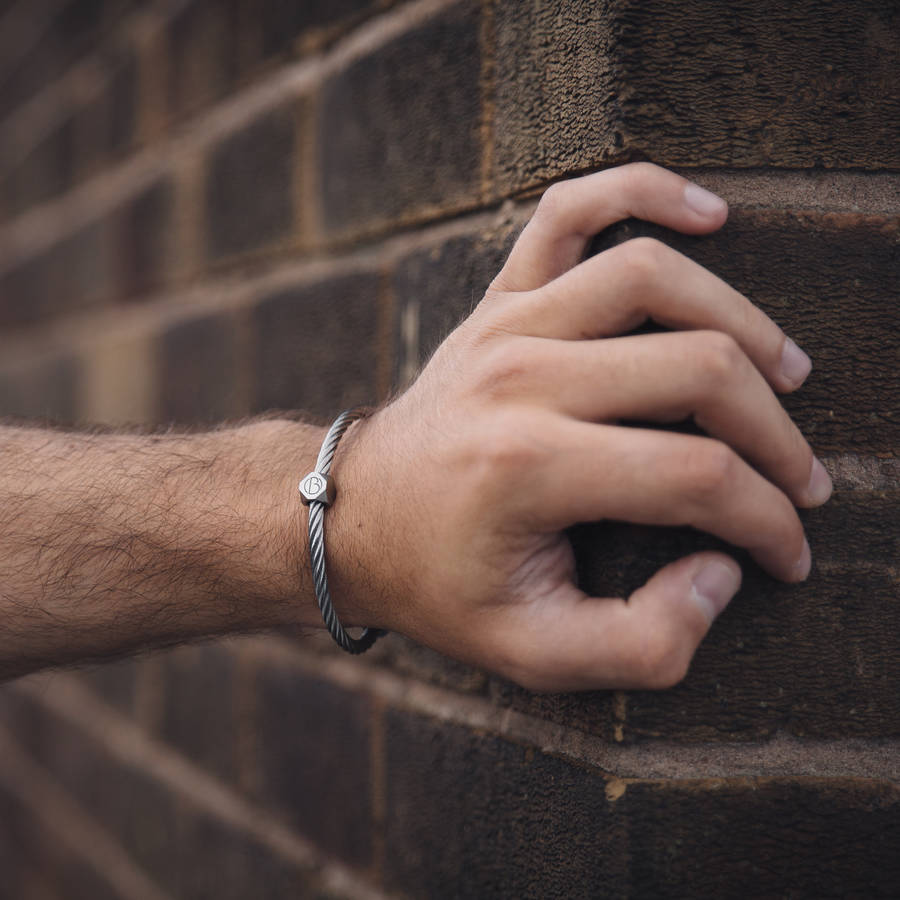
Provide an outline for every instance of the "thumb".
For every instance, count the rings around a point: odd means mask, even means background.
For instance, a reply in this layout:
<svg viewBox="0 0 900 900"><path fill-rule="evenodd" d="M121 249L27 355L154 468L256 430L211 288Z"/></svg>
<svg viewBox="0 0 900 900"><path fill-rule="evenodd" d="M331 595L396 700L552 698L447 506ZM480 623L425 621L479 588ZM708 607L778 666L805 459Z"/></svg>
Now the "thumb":
<svg viewBox="0 0 900 900"><path fill-rule="evenodd" d="M514 663L503 667L509 677L526 687L542 691L560 691L606 689L656 689L670 687L684 679L696 649L715 620L740 587L741 573L738 564L724 553L702 552L683 558L662 568L626 602L619 598L597 598L586 595L570 584L561 589L550 604L544 600L519 609L517 619L505 627L501 657Z"/></svg>

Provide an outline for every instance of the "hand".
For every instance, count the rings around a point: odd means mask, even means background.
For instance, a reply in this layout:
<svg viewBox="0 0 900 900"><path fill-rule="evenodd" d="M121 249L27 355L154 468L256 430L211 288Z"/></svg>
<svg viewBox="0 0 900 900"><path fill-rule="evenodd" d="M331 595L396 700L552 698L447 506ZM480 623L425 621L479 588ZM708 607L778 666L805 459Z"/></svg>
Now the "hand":
<svg viewBox="0 0 900 900"><path fill-rule="evenodd" d="M831 481L773 392L797 389L810 370L809 360L766 315L713 274L656 240L639 237L581 262L590 236L620 219L634 215L691 234L719 229L728 215L725 203L667 170L643 162L558 184L548 190L481 304L447 339L409 390L352 432L335 465L342 495L331 511L330 540L339 532L337 603L351 621L396 630L449 655L499 673L533 690L670 687L684 676L698 644L740 585L738 563L720 552L699 552L666 566L628 599L589 597L574 585L573 551L563 530L576 522L615 519L644 524L691 525L745 548L773 577L799 581L809 573L810 553L795 507L822 504L831 493ZM679 421L692 416L709 437L617 425L620 420ZM673 332L621 337L649 317Z"/></svg>

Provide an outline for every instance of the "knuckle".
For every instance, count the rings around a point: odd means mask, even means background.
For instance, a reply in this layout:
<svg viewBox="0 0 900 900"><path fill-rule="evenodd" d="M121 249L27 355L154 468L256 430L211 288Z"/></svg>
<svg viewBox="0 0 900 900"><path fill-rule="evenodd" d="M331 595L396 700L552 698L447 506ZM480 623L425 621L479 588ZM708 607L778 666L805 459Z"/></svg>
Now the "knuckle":
<svg viewBox="0 0 900 900"><path fill-rule="evenodd" d="M520 342L508 340L493 344L482 356L477 366L473 389L481 399L503 400L518 393L525 384L532 369L521 347L516 345Z"/></svg>
<svg viewBox="0 0 900 900"><path fill-rule="evenodd" d="M517 410L511 409L503 413L491 415L488 424L482 429L477 442L478 446L477 453L483 463L488 481L495 481L498 471L508 473L523 473L532 470L540 461L542 454L539 442L535 440L535 432L528 424L527 419Z"/></svg>
<svg viewBox="0 0 900 900"><path fill-rule="evenodd" d="M658 282L667 250L666 245L656 239L648 237L638 237L621 244L618 249L619 263L626 287L634 289L643 289Z"/></svg>
<svg viewBox="0 0 900 900"><path fill-rule="evenodd" d="M702 502L718 496L734 484L738 459L734 451L721 441L710 439L704 441L688 455L685 465L686 479L693 494Z"/></svg>
<svg viewBox="0 0 900 900"><path fill-rule="evenodd" d="M559 216L566 204L569 191L566 182L557 182L548 187L544 192L539 202L535 215L542 218L553 219Z"/></svg>
<svg viewBox="0 0 900 900"><path fill-rule="evenodd" d="M745 354L735 339L724 332L708 331L699 333L697 339L700 346L700 359L702 368L710 383L714 386L734 380L736 374L743 370L745 360Z"/></svg>

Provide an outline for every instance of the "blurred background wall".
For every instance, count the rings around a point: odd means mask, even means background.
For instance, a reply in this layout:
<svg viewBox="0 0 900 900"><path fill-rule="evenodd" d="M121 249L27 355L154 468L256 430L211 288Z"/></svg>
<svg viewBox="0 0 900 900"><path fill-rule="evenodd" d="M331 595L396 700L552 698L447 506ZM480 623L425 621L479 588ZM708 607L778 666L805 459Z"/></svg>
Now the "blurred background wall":
<svg viewBox="0 0 900 900"><path fill-rule="evenodd" d="M598 248L642 232L656 233L724 277L770 313L815 359L809 384L786 404L834 474L837 492L828 507L805 514L816 565L804 586L777 585L746 561L745 587L705 642L685 683L670 692L536 696L391 635L362 660L341 656L326 639L285 634L237 639L24 680L0 691L0 898L67 898L896 896L900 879L900 605L897 600L900 134L900 4L891 0L792 3L637 0L258 0L9 0L0 4L0 414L113 425L217 422L276 407L305 409L323 421L347 405L381 399L409 378L450 327L478 301L543 188L555 179L638 158L673 166L730 200L732 216L720 235L691 239L627 222L599 238ZM597 590L631 590L662 562L708 542L693 534L594 524L573 531L584 581Z"/></svg>

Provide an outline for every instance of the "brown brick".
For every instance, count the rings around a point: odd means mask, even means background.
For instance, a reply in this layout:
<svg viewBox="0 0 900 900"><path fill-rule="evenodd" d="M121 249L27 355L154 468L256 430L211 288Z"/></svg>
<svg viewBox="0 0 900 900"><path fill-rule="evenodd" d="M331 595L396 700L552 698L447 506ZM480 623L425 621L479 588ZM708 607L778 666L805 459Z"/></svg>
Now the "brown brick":
<svg viewBox="0 0 900 900"><path fill-rule="evenodd" d="M498 187L504 194L556 176L627 156L643 156L668 165L897 168L900 158L894 124L900 117L900 102L891 75L900 62L900 17L895 6L874 0L855 5L852 16L841 3L802 2L779 8L748 1L730 4L727 24L716 7L701 0L672 4L662 0L616 0L610 5L578 0L562 9L552 4L496 4L497 52L494 133Z"/></svg>
<svg viewBox="0 0 900 900"><path fill-rule="evenodd" d="M479 195L481 158L479 128L481 109L479 89L480 65L478 4L465 0L363 58L325 84L319 99L319 134L320 199L324 226L332 233L361 230L422 216L434 209L445 211L471 205Z"/></svg>
<svg viewBox="0 0 900 900"><path fill-rule="evenodd" d="M234 687L235 673L233 657L224 647L211 645L182 647L165 655L165 699L159 737L210 772L233 784L237 781L236 754L238 725L234 703Z"/></svg>
<svg viewBox="0 0 900 900"><path fill-rule="evenodd" d="M288 105L263 114L237 132L227 137L213 149L208 164L205 201L206 213L206 251L209 258L214 259L261 248L291 237L294 218L296 119L298 110Z"/></svg>
<svg viewBox="0 0 900 900"><path fill-rule="evenodd" d="M900 865L896 851L900 822L900 794L895 784L849 779L814 779L643 784L631 784L616 803L617 812L628 821L631 897L687 897L894 897L900 877Z"/></svg>
<svg viewBox="0 0 900 900"><path fill-rule="evenodd" d="M813 358L814 371L803 388L783 401L817 452L850 450L894 453L900 444L900 398L896 381L884 375L900 354L900 322L895 301L897 264L900 253L900 223L896 217L790 211L735 209L721 232L700 238L677 235L659 227L632 220L600 236L597 249L640 234L655 235L713 271L771 315Z"/></svg>
<svg viewBox="0 0 900 900"><path fill-rule="evenodd" d="M897 500L838 494L827 507L804 514L811 537L814 565L810 579L802 585L786 586L763 574L744 554L689 529L657 529L609 523L579 527L572 532L582 587L597 596L626 596L665 563L698 549L715 548L732 552L744 566L744 585L700 647L685 681L672 690L661 692L630 692L627 697L622 735L626 740L663 736L680 740L756 740L783 731L802 736L838 738L849 736L897 736L900 732L900 702L895 685L900 682L900 662L896 650L896 577L890 574L890 564L867 559L867 535L874 535L890 557L891 522L895 521ZM586 695L581 719L589 724L593 715L598 723L590 730L602 734L602 696ZM853 522L864 522L866 508L883 510L879 518L872 517L857 534L840 530L851 509Z"/></svg>
<svg viewBox="0 0 900 900"><path fill-rule="evenodd" d="M377 334L379 281L375 272L353 274L281 291L263 299L251 312L256 350L254 412L271 408L298 409L325 419L348 407L375 400L376 338Z"/></svg>
<svg viewBox="0 0 900 900"><path fill-rule="evenodd" d="M35 360L16 368L0 372L0 415L18 418L34 418L64 422L73 422L77 416L77 394L80 369L73 357L63 356Z"/></svg>
<svg viewBox="0 0 900 900"><path fill-rule="evenodd" d="M186 423L216 423L241 413L237 324L230 313L211 313L178 322L170 327L158 338L156 366L159 382L158 418L163 421Z"/></svg>
<svg viewBox="0 0 900 900"><path fill-rule="evenodd" d="M108 67L105 81L96 95L75 113L78 148L78 178L82 179L95 174L118 159L132 146L135 139L137 122L138 94L137 64L135 52L131 50L112 59Z"/></svg>
<svg viewBox="0 0 900 900"><path fill-rule="evenodd" d="M398 366L394 373L395 385L399 387L401 380L400 368L414 369L426 362L437 347L455 326L466 317L482 298L488 286L502 266L516 236L515 229L506 228L452 238L443 244L418 250L400 260L396 268L393 283L395 303L395 356ZM404 322L410 304L414 305L418 329L417 349L412 359L407 358L410 348L405 347Z"/></svg>
<svg viewBox="0 0 900 900"><path fill-rule="evenodd" d="M386 734L387 797L385 831L385 878L388 888L410 896L435 898L624 896L627 892L627 847L625 832L606 796L607 781L597 773L487 735L476 734L450 724L391 710L387 715Z"/></svg>
<svg viewBox="0 0 900 900"><path fill-rule="evenodd" d="M5 273L0 280L0 325L7 327L27 324L109 302L112 292L113 270L112 246L106 222L101 221L90 224Z"/></svg>
<svg viewBox="0 0 900 900"><path fill-rule="evenodd" d="M127 298L143 294L163 284L171 267L174 249L172 245L172 219L174 203L174 188L170 179L160 179L129 200L115 215L116 262L118 267L117 295Z"/></svg>
<svg viewBox="0 0 900 900"><path fill-rule="evenodd" d="M190 0L170 21L167 26L168 96L169 116L176 121L210 104L224 95L233 85L237 70L237 57L236 42L238 34L235 1L215 2L211 0Z"/></svg>
<svg viewBox="0 0 900 900"><path fill-rule="evenodd" d="M0 900L117 900L121 896L89 862L80 857L27 808L20 799L6 793L0 783L0 869L4 873L0 885Z"/></svg>
<svg viewBox="0 0 900 900"><path fill-rule="evenodd" d="M129 658L86 667L80 670L79 674L87 686L94 690L104 701L129 716L134 713L134 705L137 673L136 675L137 662Z"/></svg>
<svg viewBox="0 0 900 900"><path fill-rule="evenodd" d="M213 819L169 791L167 786L120 762L106 753L102 746L71 726L40 710L45 722L43 738L35 750L39 759L80 803L117 841L150 878L175 897L216 897L225 900L242 900L247 897L273 898L302 894L304 886L316 884L313 877L274 856L270 850L253 842L247 835Z"/></svg>
<svg viewBox="0 0 900 900"><path fill-rule="evenodd" d="M76 146L75 119L70 116L58 125L34 147L9 176L6 194L10 215L17 215L36 205L53 198L67 190L74 182L76 159Z"/></svg>
<svg viewBox="0 0 900 900"><path fill-rule="evenodd" d="M258 674L258 760L262 782L262 800L288 817L291 824L330 854L342 858L356 868L364 868L370 863L373 820L370 781L370 701L366 695L346 691L332 684L288 671L265 669Z"/></svg>
<svg viewBox="0 0 900 900"><path fill-rule="evenodd" d="M358 22L367 15L386 5L384 0L307 0L303 3L295 3L290 0L265 0L261 3L250 2L253 12L260 17L262 28L262 50L265 57L288 51L297 40L309 37L303 33L312 30L328 30L332 35L349 26Z"/></svg>

